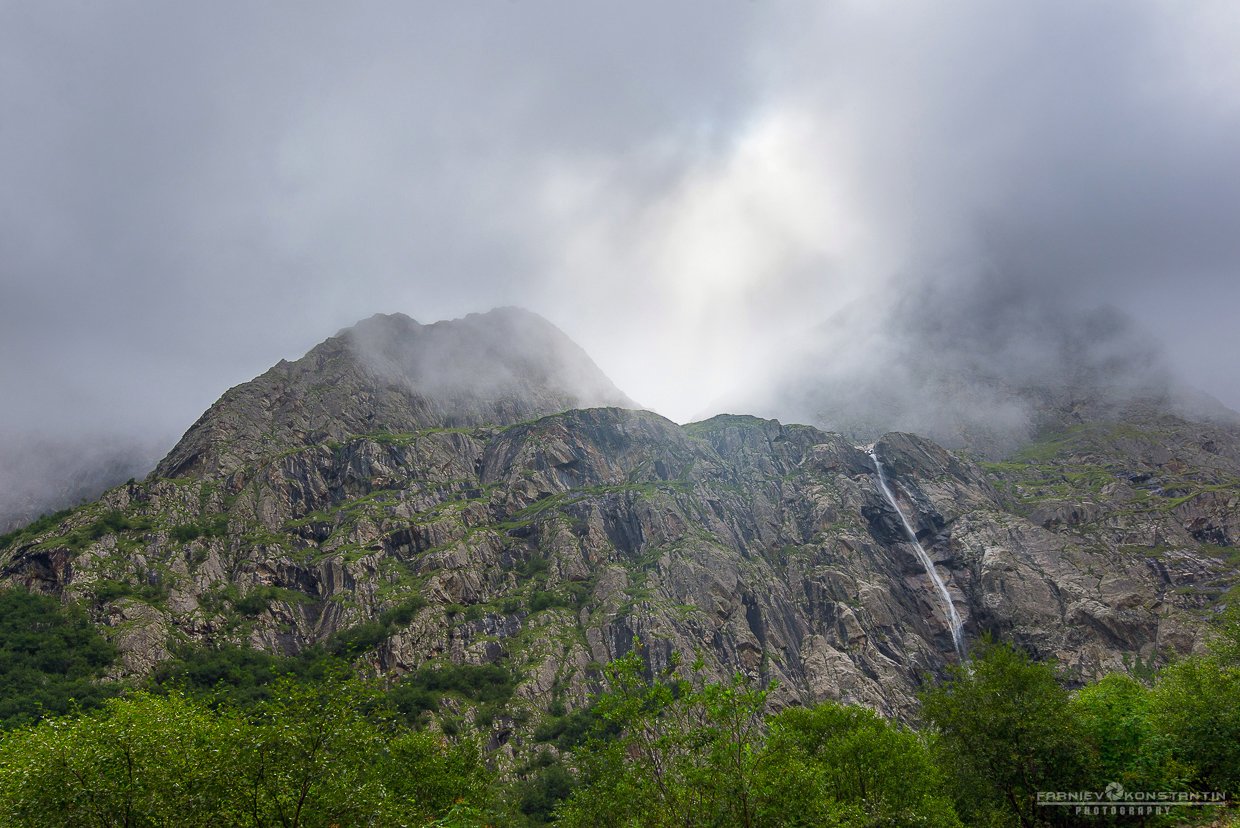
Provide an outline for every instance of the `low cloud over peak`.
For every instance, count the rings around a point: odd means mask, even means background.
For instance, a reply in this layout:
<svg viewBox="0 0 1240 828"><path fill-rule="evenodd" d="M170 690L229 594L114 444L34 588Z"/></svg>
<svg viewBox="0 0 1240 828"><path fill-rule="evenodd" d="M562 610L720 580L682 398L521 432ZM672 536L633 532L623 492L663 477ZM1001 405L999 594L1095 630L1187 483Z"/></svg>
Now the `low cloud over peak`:
<svg viewBox="0 0 1240 828"><path fill-rule="evenodd" d="M884 311L927 294L941 307L980 307L1020 329L1023 306L1054 307L1051 318L1109 306L1133 319L1140 347L1157 338L1171 376L1240 407L1240 330L1233 318L1240 293L1240 9L1228 0L1181 6L1150 0L1090 3L965 0L900 4L745 3L726 6L370 3L363 14L334 3L86 6L12 2L0 8L0 179L0 353L0 441L16 444L39 434L125 443L137 434L170 443L225 389L304 352L328 332L380 310L439 320L498 305L526 306L558 324L630 396L683 421L719 398L763 386L808 334L854 307L879 309L860 336L896 355L919 347Z"/></svg>

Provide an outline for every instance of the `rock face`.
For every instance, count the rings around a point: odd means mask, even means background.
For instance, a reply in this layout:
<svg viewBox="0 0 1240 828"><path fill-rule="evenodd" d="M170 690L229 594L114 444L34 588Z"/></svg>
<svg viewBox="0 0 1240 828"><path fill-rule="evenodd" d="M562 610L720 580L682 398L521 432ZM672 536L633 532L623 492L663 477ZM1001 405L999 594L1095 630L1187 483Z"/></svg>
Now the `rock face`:
<svg viewBox="0 0 1240 828"><path fill-rule="evenodd" d="M640 638L654 667L702 656L709 674L778 680L777 705L837 699L908 714L920 680L957 658L934 588L882 493L869 455L837 434L750 417L724 416L682 427L649 412L579 405L623 398L556 330L509 311L446 332L399 317L374 318L223 396L146 481L121 486L53 526L11 537L0 555L5 581L87 600L125 652L125 671L148 672L177 640L232 641L289 653L383 619L361 660L376 670L399 674L433 660L507 663L521 676L517 706L582 705L598 683L598 665L623 654ZM887 434L876 443L896 496L947 586L970 640L991 631L1057 659L1080 678L1150 662L1197 645L1198 615L1235 580L1240 521L1240 431L1164 418L1135 423L1089 425L1032 446L1003 463L980 465L913 434ZM480 373L493 358L503 367L467 383L435 368L467 345ZM529 324L542 350L504 348L495 330Z"/></svg>

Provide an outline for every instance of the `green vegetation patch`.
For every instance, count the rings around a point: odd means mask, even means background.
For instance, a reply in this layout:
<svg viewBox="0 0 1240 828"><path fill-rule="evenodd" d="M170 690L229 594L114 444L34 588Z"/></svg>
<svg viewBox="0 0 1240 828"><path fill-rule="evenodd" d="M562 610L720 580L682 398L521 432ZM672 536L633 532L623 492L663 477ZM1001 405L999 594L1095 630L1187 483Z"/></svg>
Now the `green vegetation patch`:
<svg viewBox="0 0 1240 828"><path fill-rule="evenodd" d="M87 708L95 706L116 692L117 686L100 682L103 672L116 661L118 653L77 606L67 606L51 597L30 593L20 588L0 589L0 727L6 729L31 723L48 716L63 715L75 707Z"/></svg>
<svg viewBox="0 0 1240 828"><path fill-rule="evenodd" d="M465 729L470 708L475 726L486 729L513 700L519 677L507 664L464 665L434 661L390 686L357 680L355 665L321 647L287 658L238 647L186 647L159 670L151 687L34 725L41 708L0 739L0 825L95 825L99 814L123 813L135 825L403 824L556 826L645 825L652 814L668 825L983 826L1077 824L1038 805L1038 791L1102 791L1115 781L1130 791L1229 792L1240 788L1240 604L1218 612L1208 649L1156 670L1147 662L1072 690L1067 675L1007 643L975 642L969 662L925 683L918 727L892 722L863 707L829 703L768 712L768 688L738 676L722 682L706 680L701 661L686 672L677 662L653 672L641 644L603 669L603 689L581 710L566 712L558 676L549 716L513 742L515 760L498 775L487 771L476 732ZM58 670L56 635L75 642L85 622L48 598L0 592L0 664L46 657L30 669L45 678ZM1148 826L1223 824L1226 808L1195 807L1148 815ZM97 674L108 657L78 660L86 674ZM4 697L28 697L49 683L43 679ZM418 729L432 714L438 717L440 733Z"/></svg>
<svg viewBox="0 0 1240 828"><path fill-rule="evenodd" d="M161 581L153 583L149 582L138 583L131 580L111 579L102 579L94 584L92 594L96 605L102 605L125 598L131 598L148 604L157 605L161 604L167 599L169 592L168 586Z"/></svg>
<svg viewBox="0 0 1240 828"><path fill-rule="evenodd" d="M764 429L772 424L772 421L749 415L719 414L706 420L687 424L681 427L686 434L695 437L703 437L729 428L752 429Z"/></svg>
<svg viewBox="0 0 1240 828"><path fill-rule="evenodd" d="M388 693L392 704L407 720L414 722L422 719L425 713L438 711L442 697L449 695L479 705L478 718L482 721L490 721L496 712L510 700L516 688L516 678L509 668L500 664L461 665L448 663L443 665L429 664L400 680Z"/></svg>
<svg viewBox="0 0 1240 828"><path fill-rule="evenodd" d="M228 516L220 514L194 522L178 525L171 528L169 532L171 538L177 542L188 543L201 537L210 538L225 537L228 532Z"/></svg>
<svg viewBox="0 0 1240 828"><path fill-rule="evenodd" d="M256 585L248 590L243 596L234 592L231 596L234 610L248 616L256 616L267 610L273 602L278 601L290 603L298 603L312 600L309 596L295 590L269 585Z"/></svg>
<svg viewBox="0 0 1240 828"><path fill-rule="evenodd" d="M74 510L67 509L53 513L44 514L26 526L7 533L0 536L0 550L6 549L23 541L30 540L45 532L58 526L73 514Z"/></svg>
<svg viewBox="0 0 1240 828"><path fill-rule="evenodd" d="M140 693L108 702L104 707L13 733L0 742L0 824L30 826L132 826L213 825L228 826L432 825L479 826L493 823L490 776L477 745L466 739L450 745L433 735L393 726L375 689L354 679L310 687L286 682L271 698L247 711L208 705L194 697Z"/></svg>
<svg viewBox="0 0 1240 828"><path fill-rule="evenodd" d="M380 431L359 435L351 439L377 443L383 445L408 446L428 436L443 434L454 434L473 435L477 433L479 429L458 427L433 427L411 432L400 432Z"/></svg>
<svg viewBox="0 0 1240 828"><path fill-rule="evenodd" d="M36 548L45 549L57 549L64 548L76 552L84 550L93 543L109 535L121 536L125 533L146 532L155 527L151 518L143 516L132 516L118 510L112 510L99 515L92 523L72 530L64 534L48 538L38 544ZM39 532L56 526L71 514L64 512L46 517L47 522ZM28 538L33 538L36 533L31 529L45 519L40 519L20 533Z"/></svg>

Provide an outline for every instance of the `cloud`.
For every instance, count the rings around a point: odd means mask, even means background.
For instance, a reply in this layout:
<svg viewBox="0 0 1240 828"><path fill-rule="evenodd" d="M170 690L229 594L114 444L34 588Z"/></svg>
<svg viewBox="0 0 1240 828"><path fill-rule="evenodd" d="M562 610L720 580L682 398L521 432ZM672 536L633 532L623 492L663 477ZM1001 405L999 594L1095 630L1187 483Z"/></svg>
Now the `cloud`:
<svg viewBox="0 0 1240 828"><path fill-rule="evenodd" d="M618 366L620 384L669 415L685 419L775 357L784 332L807 328L856 296L867 240L834 187L829 155L820 151L817 125L789 112L764 112L740 129L726 148L706 153L656 190L633 191L625 186L632 169L663 164L660 145L641 149L637 158L595 158L562 164L547 181L543 194L545 228L537 235L565 240L548 257L540 300L554 305L573 295L566 323L585 331L627 324L630 332L601 344L603 363ZM651 355L625 365L624 350ZM662 370L650 370L654 353Z"/></svg>
<svg viewBox="0 0 1240 828"><path fill-rule="evenodd" d="M1037 296L1046 306L1076 310L1112 304L1163 341L1173 370L1233 405L1240 405L1240 329L1231 318L1240 301L1240 14L1232 2L1028 2L561 4L557 3L216 3L208 5L9 3L0 8L0 248L1 440L15 442L34 429L60 434L156 435L170 443L223 391L372 312L404 312L425 323L502 305L530 306L574 337L631 397L681 420L703 411L717 395L756 384L815 326L857 303L889 307L931 285L965 308L973 295Z"/></svg>
<svg viewBox="0 0 1240 828"><path fill-rule="evenodd" d="M579 330L605 331L609 317L641 328L643 343L608 330L602 344L586 343L625 389L680 418L701 410L720 388L751 386L771 362L796 349L797 336L857 301L894 308L903 296L933 285L960 316L980 294L1044 307L1043 324L1097 306L1117 307L1166 344L1170 360L1186 380L1240 405L1240 376L1232 356L1240 340L1224 309L1240 299L1240 149L1231 138L1240 126L1240 86L1223 83L1240 70L1229 4L1202 5L1191 15L1161 3L1036 4L914 3L895 8L882 4L833 4L782 20L779 38L751 43L755 103L726 140L714 142L652 188L644 168L658 168L670 151L657 140L626 153L564 158L551 180L553 224L537 237L567 241L546 245L553 293L575 297L572 313L586 317ZM650 347L667 352L672 369L657 374L622 355ZM898 328L872 333L900 338ZM996 310L979 300L976 314Z"/></svg>

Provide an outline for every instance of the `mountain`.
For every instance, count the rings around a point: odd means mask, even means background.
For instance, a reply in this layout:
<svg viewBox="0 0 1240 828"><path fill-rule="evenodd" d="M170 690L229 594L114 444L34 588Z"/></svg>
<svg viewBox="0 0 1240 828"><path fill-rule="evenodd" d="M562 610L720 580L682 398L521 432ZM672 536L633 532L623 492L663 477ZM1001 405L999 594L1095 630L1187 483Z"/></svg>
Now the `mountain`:
<svg viewBox="0 0 1240 828"><path fill-rule="evenodd" d="M638 407L614 386L580 348L546 320L522 309L506 308L423 326L403 314L377 315L339 333L294 362L282 361L257 379L231 389L205 413L154 471L160 477L226 473L275 453L361 433L416 431L423 428L509 423L567 409L603 405Z"/></svg>
<svg viewBox="0 0 1240 828"><path fill-rule="evenodd" d="M1199 645L1200 617L1236 582L1240 528L1240 429L1155 413L1127 421L1099 419L1051 432L1000 462L980 463L913 434L889 432L867 447L813 427L729 414L686 426L635 409L564 335L531 313L507 310L424 327L403 316L372 318L222 396L148 478L112 489L98 501L0 539L0 579L86 603L123 653L122 673L146 675L180 643L234 642L286 653L347 640L361 667L398 675L432 663L503 663L519 676L511 717L493 725L501 742L554 704L578 708L599 685L599 666L644 641L653 667L700 655L713 677L740 671L779 683L774 702L784 705L832 698L906 715L923 676L957 660L945 606L903 525L910 523L945 586L968 641L990 632L1060 661L1078 679L1154 663ZM893 498L885 496L871 451L882 462Z"/></svg>

